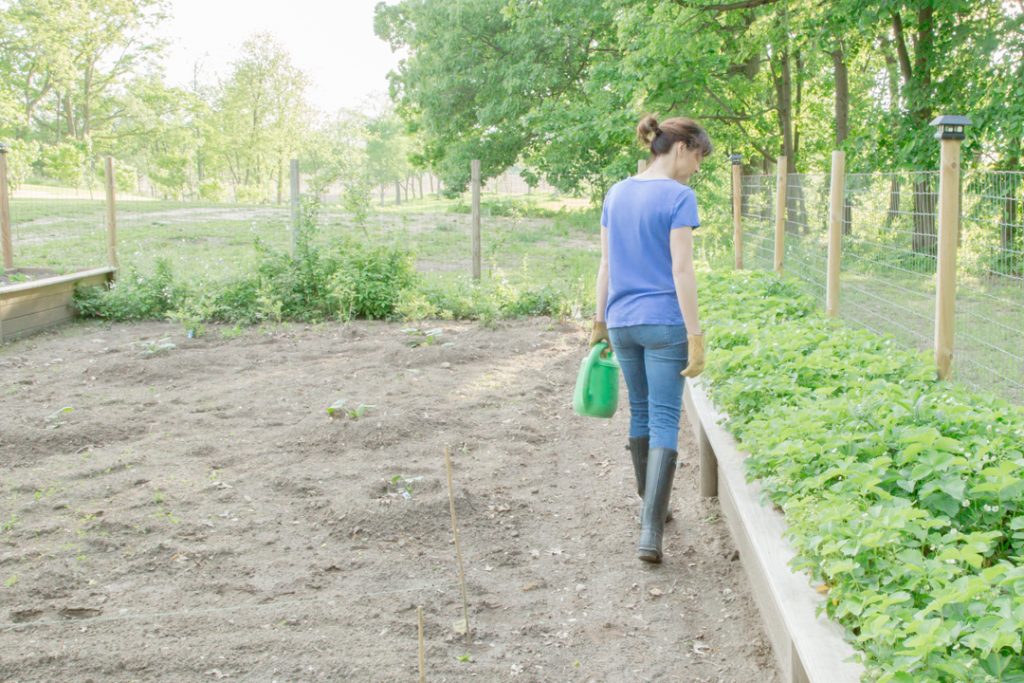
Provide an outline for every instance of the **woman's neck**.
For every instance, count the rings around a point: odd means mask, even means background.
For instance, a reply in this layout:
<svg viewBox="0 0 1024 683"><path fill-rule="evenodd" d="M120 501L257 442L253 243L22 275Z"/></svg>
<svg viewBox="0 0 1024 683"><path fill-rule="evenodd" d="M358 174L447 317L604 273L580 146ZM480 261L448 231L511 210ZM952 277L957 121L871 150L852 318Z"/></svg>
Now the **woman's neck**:
<svg viewBox="0 0 1024 683"><path fill-rule="evenodd" d="M667 155L661 155L654 158L654 159L643 172L637 174L637 177L645 179L655 179L659 178L670 179L675 179L672 173L672 162Z"/></svg>

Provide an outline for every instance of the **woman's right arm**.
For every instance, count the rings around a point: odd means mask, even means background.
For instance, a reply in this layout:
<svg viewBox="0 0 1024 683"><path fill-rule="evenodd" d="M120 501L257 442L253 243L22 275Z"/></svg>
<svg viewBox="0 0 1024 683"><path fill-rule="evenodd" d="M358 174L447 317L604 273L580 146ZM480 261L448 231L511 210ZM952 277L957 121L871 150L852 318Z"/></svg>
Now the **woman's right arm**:
<svg viewBox="0 0 1024 683"><path fill-rule="evenodd" d="M605 322L605 310L607 306L609 280L608 261L608 229L602 225L601 230L601 256L598 273L596 287L596 303L595 320L599 322Z"/></svg>

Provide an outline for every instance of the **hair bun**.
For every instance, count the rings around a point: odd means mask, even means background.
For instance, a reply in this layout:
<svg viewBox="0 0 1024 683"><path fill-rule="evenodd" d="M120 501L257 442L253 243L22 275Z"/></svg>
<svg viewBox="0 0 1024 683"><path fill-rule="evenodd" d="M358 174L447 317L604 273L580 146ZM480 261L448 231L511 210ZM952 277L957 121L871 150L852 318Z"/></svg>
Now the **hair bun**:
<svg viewBox="0 0 1024 683"><path fill-rule="evenodd" d="M661 132L657 119L653 115L649 114L642 117L637 127L637 138L639 143L643 146L647 147L651 145L653 141Z"/></svg>

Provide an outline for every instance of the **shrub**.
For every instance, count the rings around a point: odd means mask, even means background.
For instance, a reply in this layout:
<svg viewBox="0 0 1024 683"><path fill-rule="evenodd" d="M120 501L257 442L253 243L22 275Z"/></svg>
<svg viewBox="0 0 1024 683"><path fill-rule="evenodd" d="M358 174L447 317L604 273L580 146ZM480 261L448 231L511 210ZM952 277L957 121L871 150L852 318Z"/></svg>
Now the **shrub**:
<svg viewBox="0 0 1024 683"><path fill-rule="evenodd" d="M410 255L395 247L365 247L350 243L351 247L344 250L338 267L329 277L329 288L343 319L356 318L383 319L393 317L403 292L412 288L416 281L416 275Z"/></svg>
<svg viewBox="0 0 1024 683"><path fill-rule="evenodd" d="M111 288L84 288L76 293L76 304L81 314L118 320L152 319L169 317L180 321L189 329L199 334L202 322L224 322L248 325L263 320L318 321L335 318L390 318L398 315L397 307L405 292L415 286L416 278L410 255L394 247L370 247L354 241L340 242L329 248L319 248L303 238L298 244L296 256L270 249L258 243L259 260L252 273L226 282L198 283L190 288L175 282L169 265L165 260L158 261L155 274L148 278L132 269Z"/></svg>
<svg viewBox="0 0 1024 683"><path fill-rule="evenodd" d="M186 294L185 289L174 281L170 265L164 258L156 261L155 273L148 278L132 267L109 287L88 287L76 288L75 303L80 315L125 321L162 318L178 307Z"/></svg>

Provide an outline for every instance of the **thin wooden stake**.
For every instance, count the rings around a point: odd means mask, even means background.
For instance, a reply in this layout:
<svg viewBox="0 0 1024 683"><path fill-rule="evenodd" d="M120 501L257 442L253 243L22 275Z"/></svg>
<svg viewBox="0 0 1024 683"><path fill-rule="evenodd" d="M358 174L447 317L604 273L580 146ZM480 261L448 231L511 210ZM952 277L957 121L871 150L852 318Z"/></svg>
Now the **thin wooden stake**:
<svg viewBox="0 0 1024 683"><path fill-rule="evenodd" d="M784 240L787 204L788 161L784 155L777 159L776 217L774 251L774 268L776 273L780 275L783 273L784 249Z"/></svg>
<svg viewBox="0 0 1024 683"><path fill-rule="evenodd" d="M938 235L936 289L935 340L934 348L938 379L949 380L952 372L955 320L956 273L958 230L961 213L958 190L960 183L960 153L961 141L957 139L941 139L938 220Z"/></svg>
<svg viewBox="0 0 1024 683"><path fill-rule="evenodd" d="M13 269L13 252L11 232L7 164L7 146L0 143L0 251L2 251L3 269Z"/></svg>
<svg viewBox="0 0 1024 683"><path fill-rule="evenodd" d="M107 156L105 160L106 209L107 245L107 258L109 266L116 269L119 267L117 255L117 220L115 182L113 160L111 156Z"/></svg>
<svg viewBox="0 0 1024 683"><path fill-rule="evenodd" d="M456 553L459 567L459 577L463 602L464 624L467 645L470 643L470 632L468 618L468 604L467 593L465 583L463 559L461 551L455 505L452 477L452 469L449 448L446 447L444 451L446 467L453 535L456 549Z"/></svg>
<svg viewBox="0 0 1024 683"><path fill-rule="evenodd" d="M743 270L743 244L742 221L742 156L734 153L731 157L732 167L732 189L733 211L734 243L734 267L738 270Z"/></svg>
<svg viewBox="0 0 1024 683"><path fill-rule="evenodd" d="M299 163L297 159L292 159L290 162L290 199L291 221L291 252L294 257L296 255L299 235L301 229L300 220L301 203L300 186Z"/></svg>
<svg viewBox="0 0 1024 683"><path fill-rule="evenodd" d="M837 150L832 152L832 161L830 195L830 217L827 259L826 312L829 317L837 317L839 313L841 246L844 190L845 180L845 152Z"/></svg>
<svg viewBox="0 0 1024 683"><path fill-rule="evenodd" d="M472 278L476 281L481 280L481 200L480 196L481 190L481 168L479 160L471 160L471 238L472 260Z"/></svg>
<svg viewBox="0 0 1024 683"><path fill-rule="evenodd" d="M425 651L424 628L424 616L422 606L417 607L418 619L419 654L419 679L420 683L425 683L426 679Z"/></svg>

